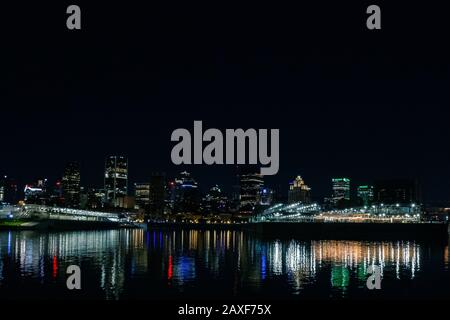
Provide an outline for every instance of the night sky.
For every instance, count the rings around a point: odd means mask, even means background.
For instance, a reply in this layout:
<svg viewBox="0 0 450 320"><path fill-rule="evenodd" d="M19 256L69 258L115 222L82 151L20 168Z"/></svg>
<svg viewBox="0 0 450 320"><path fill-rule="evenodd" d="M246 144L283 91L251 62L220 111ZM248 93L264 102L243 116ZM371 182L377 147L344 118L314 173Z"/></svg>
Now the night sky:
<svg viewBox="0 0 450 320"><path fill-rule="evenodd" d="M226 1L191 2L149 1L147 5L130 1L119 4L77 1L52 4L34 3L2 4L1 29L0 98L2 155L0 159L0 172L17 178L22 184L40 177L59 178L67 161L77 160L82 163L82 185L102 186L104 159L107 154L123 154L129 157L130 182L147 180L152 171L165 171L170 176L183 169L191 171L204 189L218 182L229 190L234 180L234 166L200 166L178 167L170 164L171 132L179 127L193 130L193 120L202 120L204 128L280 128L280 170L278 175L267 179L269 185L287 185L290 178L300 173L312 190L312 195L318 200L331 193L331 176L349 176L354 184L369 183L376 178L418 178L426 201L450 200L449 60L447 11L438 4L415 5L409 2L397 2L397 6L379 3L382 11L382 30L371 31L366 28L366 9L372 2L351 3L347 1L300 3L243 4ZM66 28L66 7L77 3L82 9L82 30L73 32Z"/></svg>

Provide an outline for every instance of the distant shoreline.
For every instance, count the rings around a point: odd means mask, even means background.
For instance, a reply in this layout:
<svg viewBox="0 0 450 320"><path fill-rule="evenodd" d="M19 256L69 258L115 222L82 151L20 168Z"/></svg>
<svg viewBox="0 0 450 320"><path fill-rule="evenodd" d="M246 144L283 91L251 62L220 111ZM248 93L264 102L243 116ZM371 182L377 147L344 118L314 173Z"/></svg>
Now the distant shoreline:
<svg viewBox="0 0 450 320"><path fill-rule="evenodd" d="M384 223L330 222L263 222L261 223L225 224L204 224L182 223L148 223L148 229L161 230L200 230L204 231L213 230L238 230L247 231L259 236L271 238L287 239L322 240L330 239L337 240L427 240L448 241L448 223Z"/></svg>
<svg viewBox="0 0 450 320"><path fill-rule="evenodd" d="M340 240L427 240L448 242L449 235L448 230L448 223L345 223L291 222L235 223L215 223L211 224L201 223L169 223L165 222L136 225L122 225L112 222L80 220L37 220L0 220L0 231L23 231L27 230L44 231L108 230L127 228L141 228L147 230L157 230L172 231L187 230L210 231L242 231L266 238L310 240L325 240L329 239Z"/></svg>
<svg viewBox="0 0 450 320"><path fill-rule="evenodd" d="M66 220L46 220L48 219L38 220L25 219L23 220L10 220L12 221L4 220L0 221L0 230L11 230L15 231L28 230L44 231L49 230L49 231L56 230L94 230L117 229L122 227L116 223L110 223L102 221Z"/></svg>

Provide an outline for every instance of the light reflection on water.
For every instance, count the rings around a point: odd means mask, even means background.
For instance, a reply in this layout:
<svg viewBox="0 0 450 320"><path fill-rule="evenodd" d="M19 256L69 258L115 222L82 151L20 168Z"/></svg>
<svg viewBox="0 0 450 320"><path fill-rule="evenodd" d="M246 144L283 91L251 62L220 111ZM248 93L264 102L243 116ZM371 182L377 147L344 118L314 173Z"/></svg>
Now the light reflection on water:
<svg viewBox="0 0 450 320"><path fill-rule="evenodd" d="M72 264L80 265L83 278L83 289L76 298L100 298L113 299L137 297L142 298L196 296L252 296L259 295L271 297L300 295L316 297L346 297L351 292L367 294L366 283L368 267L372 265L380 266L383 279L393 287L403 281L415 281L417 275L434 277L429 273L444 274L448 273L448 246L417 243L413 241L298 241L264 240L244 232L216 230L206 231L147 231L145 230L122 230L43 233L29 231L15 232L0 232L0 296L14 298L29 297L65 297L65 269ZM12 289L20 285L26 293Z"/></svg>

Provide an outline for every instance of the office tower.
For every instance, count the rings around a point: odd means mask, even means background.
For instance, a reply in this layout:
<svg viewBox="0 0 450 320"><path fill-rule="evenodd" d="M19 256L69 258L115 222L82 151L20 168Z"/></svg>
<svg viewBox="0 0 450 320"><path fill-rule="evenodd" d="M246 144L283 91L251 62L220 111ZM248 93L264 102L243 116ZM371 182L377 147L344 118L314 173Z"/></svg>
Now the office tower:
<svg viewBox="0 0 450 320"><path fill-rule="evenodd" d="M239 168L239 177L240 197L240 201L239 212L241 216L248 216L254 213L255 208L258 203L259 193L262 188L264 184L263 176L259 172L261 171L255 166L245 166Z"/></svg>
<svg viewBox="0 0 450 320"><path fill-rule="evenodd" d="M180 173L179 177L176 178L174 182L174 188L172 193L173 201L173 211L176 213L198 213L200 210L200 204L201 198L200 193L197 182L193 179L190 173L185 171Z"/></svg>
<svg viewBox="0 0 450 320"><path fill-rule="evenodd" d="M135 190L135 202L139 209L143 209L148 208L148 207L150 203L150 183L136 183L134 184Z"/></svg>
<svg viewBox="0 0 450 320"><path fill-rule="evenodd" d="M2 177L4 178L0 178L0 203L3 203L5 200L5 189L7 176Z"/></svg>
<svg viewBox="0 0 450 320"><path fill-rule="evenodd" d="M311 190L305 183L301 176L297 176L289 185L288 198L288 203L299 203L297 202L306 203L310 203L311 201L310 190Z"/></svg>
<svg viewBox="0 0 450 320"><path fill-rule="evenodd" d="M332 180L333 198L335 202L336 202L342 199L349 200L350 200L350 179L348 178L333 178Z"/></svg>
<svg viewBox="0 0 450 320"><path fill-rule="evenodd" d="M375 202L379 203L390 204L403 204L420 203L421 201L420 189L417 181L410 179L394 179L392 180L381 180L375 182L374 190Z"/></svg>
<svg viewBox="0 0 450 320"><path fill-rule="evenodd" d="M333 178L332 181L332 203L335 208L340 208L340 209L351 206L350 205L350 179L348 178Z"/></svg>
<svg viewBox="0 0 450 320"><path fill-rule="evenodd" d="M369 185L361 185L357 187L357 196L360 203L358 204L364 206L368 206L372 204L374 197L374 193L373 186Z"/></svg>
<svg viewBox="0 0 450 320"><path fill-rule="evenodd" d="M167 209L167 212L170 213L174 212L175 195L176 189L176 185L175 180L169 180L165 186L166 195L165 200L165 209Z"/></svg>
<svg viewBox="0 0 450 320"><path fill-rule="evenodd" d="M90 209L100 209L104 207L105 191L102 189L90 188L86 190L86 199L85 208L89 210Z"/></svg>
<svg viewBox="0 0 450 320"><path fill-rule="evenodd" d="M105 167L104 190L105 188L105 201L108 206L118 207L118 199L127 196L128 192L128 161L126 157L122 156L110 156L106 158Z"/></svg>
<svg viewBox="0 0 450 320"><path fill-rule="evenodd" d="M10 204L16 204L19 200L18 189L17 182L13 179L5 175L1 178L0 179L0 191L2 194L0 202L4 202Z"/></svg>
<svg viewBox="0 0 450 320"><path fill-rule="evenodd" d="M127 196L121 196L116 198L116 207L124 209L134 209L136 205L134 196L130 196L126 195Z"/></svg>
<svg viewBox="0 0 450 320"><path fill-rule="evenodd" d="M77 162L71 162L66 165L62 179L62 193L64 201L66 207L74 208L78 208L80 205L80 164Z"/></svg>
<svg viewBox="0 0 450 320"><path fill-rule="evenodd" d="M208 191L203 200L202 208L204 214L215 214L226 213L228 210L228 197L226 197L221 189L217 184Z"/></svg>
<svg viewBox="0 0 450 320"><path fill-rule="evenodd" d="M165 201L166 195L166 191L165 187L166 181L165 173L156 173L151 174L150 181L149 207L149 208L152 215L161 216L164 214Z"/></svg>

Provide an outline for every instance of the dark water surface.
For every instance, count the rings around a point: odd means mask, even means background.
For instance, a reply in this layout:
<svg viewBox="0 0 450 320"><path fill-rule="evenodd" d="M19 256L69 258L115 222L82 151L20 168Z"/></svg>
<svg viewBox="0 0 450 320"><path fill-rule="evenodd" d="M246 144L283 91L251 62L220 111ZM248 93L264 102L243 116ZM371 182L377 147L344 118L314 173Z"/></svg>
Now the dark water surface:
<svg viewBox="0 0 450 320"><path fill-rule="evenodd" d="M425 298L450 298L450 283L448 259L448 245L408 241L396 241L266 240L242 231L148 231L132 229L44 233L29 231L0 231L0 298L19 299L178 299L208 298L215 299L238 298L301 299L382 298L396 299ZM78 291L69 291L66 286L66 268L73 264L79 265L82 273L82 289ZM382 290L368 290L366 286L367 270L371 264L380 265L382 273Z"/></svg>

